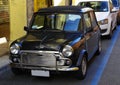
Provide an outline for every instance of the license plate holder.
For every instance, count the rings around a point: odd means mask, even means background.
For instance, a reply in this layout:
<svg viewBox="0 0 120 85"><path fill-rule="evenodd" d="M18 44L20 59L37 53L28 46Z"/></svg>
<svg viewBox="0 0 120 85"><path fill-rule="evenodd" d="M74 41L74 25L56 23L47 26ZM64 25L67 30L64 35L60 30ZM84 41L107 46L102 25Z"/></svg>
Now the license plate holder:
<svg viewBox="0 0 120 85"><path fill-rule="evenodd" d="M46 77L50 77L50 72L49 71L39 70L31 70L31 75L34 76Z"/></svg>

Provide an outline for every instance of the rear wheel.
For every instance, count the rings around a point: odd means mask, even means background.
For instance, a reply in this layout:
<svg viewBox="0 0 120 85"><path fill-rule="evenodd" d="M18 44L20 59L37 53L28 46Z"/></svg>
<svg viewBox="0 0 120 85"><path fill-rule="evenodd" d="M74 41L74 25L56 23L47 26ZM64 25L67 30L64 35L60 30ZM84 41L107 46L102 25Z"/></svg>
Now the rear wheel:
<svg viewBox="0 0 120 85"><path fill-rule="evenodd" d="M120 25L120 11L118 11L117 20L117 25Z"/></svg>
<svg viewBox="0 0 120 85"><path fill-rule="evenodd" d="M120 25L120 18L117 18L117 25Z"/></svg>
<svg viewBox="0 0 120 85"><path fill-rule="evenodd" d="M87 71L87 59L85 54L82 59L81 64L79 67L79 70L77 72L77 77L82 80L86 77Z"/></svg>
<svg viewBox="0 0 120 85"><path fill-rule="evenodd" d="M111 27L108 37L108 39L111 39L112 37L113 32L112 29L112 24Z"/></svg>
<svg viewBox="0 0 120 85"><path fill-rule="evenodd" d="M98 48L96 52L97 56L98 55L101 53L102 49L102 44L101 37L98 42Z"/></svg>

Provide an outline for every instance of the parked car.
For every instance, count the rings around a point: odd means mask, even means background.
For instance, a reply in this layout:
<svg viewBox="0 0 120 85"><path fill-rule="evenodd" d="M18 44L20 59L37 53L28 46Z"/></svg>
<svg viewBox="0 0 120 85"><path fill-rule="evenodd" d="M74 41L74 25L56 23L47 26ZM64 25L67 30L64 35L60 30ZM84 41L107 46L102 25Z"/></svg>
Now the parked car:
<svg viewBox="0 0 120 85"><path fill-rule="evenodd" d="M110 39L112 37L112 33L115 28L117 25L117 18L118 10L120 10L113 6L113 5L111 0L78 0L80 1L76 3L79 3L76 5L81 6L85 6L93 8L95 12L97 20L100 26L102 35L105 36L103 35L108 35Z"/></svg>
<svg viewBox="0 0 120 85"><path fill-rule="evenodd" d="M112 0L113 6L118 10L117 19L117 25L120 25L120 0Z"/></svg>
<svg viewBox="0 0 120 85"><path fill-rule="evenodd" d="M98 55L101 51L101 35L99 26L98 26L96 18L93 9L87 7L83 8L78 6L61 6L59 7L55 7L40 9L38 12L34 13L34 14L29 27L24 27L25 31L27 31L27 34L21 38L18 39L13 42L10 47L10 52L11 68L13 72L13 73L17 74L21 72L21 68L22 70L26 69L30 69L32 75L35 76L41 76L48 77L50 76L50 72L56 71L63 72L75 71L75 72L80 79L84 79L87 73L87 67L88 61L97 53Z"/></svg>

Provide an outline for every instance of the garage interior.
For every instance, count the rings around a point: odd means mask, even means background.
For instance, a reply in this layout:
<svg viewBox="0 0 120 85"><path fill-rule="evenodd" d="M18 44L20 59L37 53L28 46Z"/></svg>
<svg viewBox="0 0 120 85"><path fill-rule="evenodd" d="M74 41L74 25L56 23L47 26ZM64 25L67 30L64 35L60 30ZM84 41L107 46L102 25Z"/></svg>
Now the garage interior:
<svg viewBox="0 0 120 85"><path fill-rule="evenodd" d="M0 37L6 37L8 41L10 38L10 30L9 17L9 4L8 0L0 0Z"/></svg>

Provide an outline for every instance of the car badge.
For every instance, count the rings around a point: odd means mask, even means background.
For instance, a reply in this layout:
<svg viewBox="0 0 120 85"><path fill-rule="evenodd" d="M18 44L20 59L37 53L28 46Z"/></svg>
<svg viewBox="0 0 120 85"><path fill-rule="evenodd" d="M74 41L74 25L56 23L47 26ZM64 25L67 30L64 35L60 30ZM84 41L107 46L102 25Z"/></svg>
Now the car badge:
<svg viewBox="0 0 120 85"><path fill-rule="evenodd" d="M40 45L40 48L45 48L45 46L44 45Z"/></svg>

